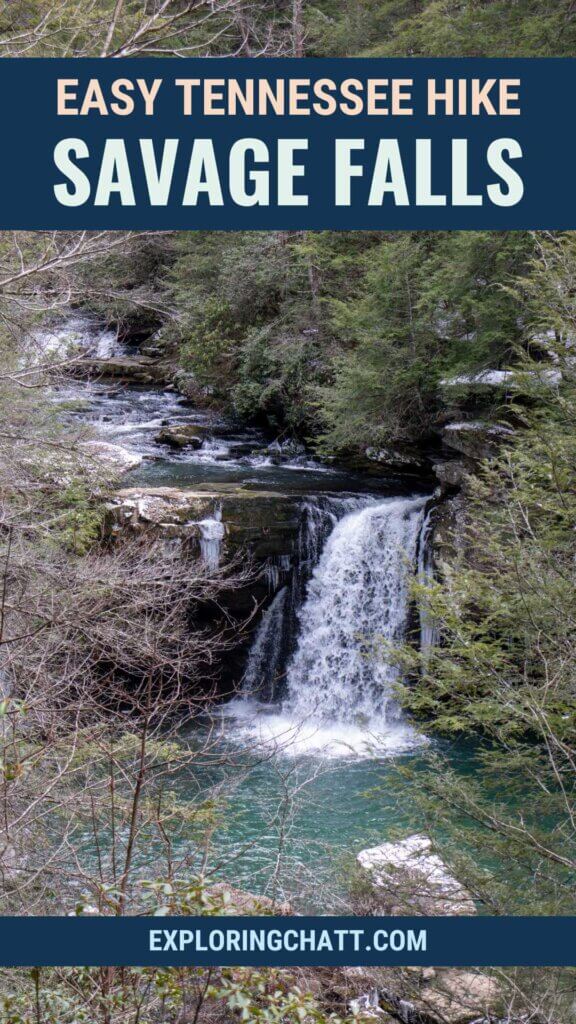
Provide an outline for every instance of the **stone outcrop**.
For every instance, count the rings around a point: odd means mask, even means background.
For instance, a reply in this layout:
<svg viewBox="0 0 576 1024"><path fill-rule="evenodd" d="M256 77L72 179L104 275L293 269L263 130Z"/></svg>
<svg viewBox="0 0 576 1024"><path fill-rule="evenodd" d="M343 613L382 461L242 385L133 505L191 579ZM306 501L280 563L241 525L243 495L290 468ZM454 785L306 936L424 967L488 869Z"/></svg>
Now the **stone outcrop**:
<svg viewBox="0 0 576 1024"><path fill-rule="evenodd" d="M170 487L130 488L117 491L108 504L109 529L117 537L123 531L143 533L147 531L162 536L201 540L202 534L200 523L219 514L223 527L223 547L229 554L240 548L247 548L251 555L258 560L272 557L289 556L293 553L300 522L299 502L297 498L274 492L260 491L232 484L210 485L206 484L189 490Z"/></svg>
<svg viewBox="0 0 576 1024"><path fill-rule="evenodd" d="M432 523L431 540L434 565L438 566L443 562L453 563L464 542L464 529L466 502L465 492L461 492L452 497L446 498L435 506L432 512Z"/></svg>
<svg viewBox="0 0 576 1024"><path fill-rule="evenodd" d="M459 489L464 484L467 474L471 472L471 467L465 460L446 460L434 464L433 469L436 477L441 487L443 492Z"/></svg>
<svg viewBox="0 0 576 1024"><path fill-rule="evenodd" d="M397 1022L404 1024L492 1024L496 1024L494 1015L501 997L501 990L496 980L488 975L469 970L452 969L416 968L398 972L395 987L377 987L371 994L372 1010L375 1020L379 1010L384 1016L379 1019L388 1020L388 1014Z"/></svg>
<svg viewBox="0 0 576 1024"><path fill-rule="evenodd" d="M368 463L379 466L392 469L396 471L415 471L421 469L424 463L420 453L413 449L394 447L396 448L372 447L365 448L365 457Z"/></svg>
<svg viewBox="0 0 576 1024"><path fill-rule="evenodd" d="M510 427L500 424L495 424L480 420L465 421L450 423L443 429L442 438L444 445L459 452L468 458L477 462L494 455L503 441L512 436L514 432Z"/></svg>
<svg viewBox="0 0 576 1024"><path fill-rule="evenodd" d="M415 1006L421 1016L425 1013L433 1020L448 1024L469 1024L483 1017L488 1019L497 1004L500 991L496 980L486 975L469 970L457 970L435 971L431 982L421 987Z"/></svg>
<svg viewBox="0 0 576 1024"><path fill-rule="evenodd" d="M174 370L170 363L142 355L136 356L113 356L106 358L86 358L77 361L72 368L72 372L77 376L93 378L95 377L110 378L123 382L144 385L162 385L173 382Z"/></svg>
<svg viewBox="0 0 576 1024"><path fill-rule="evenodd" d="M470 895L452 874L439 856L433 852L431 840L424 835L415 834L397 843L389 842L360 852L357 858L359 865L367 874L373 890L374 912L389 915L472 915L476 913L475 905Z"/></svg>
<svg viewBox="0 0 576 1024"><path fill-rule="evenodd" d="M356 452L352 455L342 456L336 460L336 464L353 473L359 473L371 477L388 477L392 474L407 478L416 476L420 479L425 478L430 474L430 463L423 450L414 445L405 444L392 447L376 446L368 446L361 452Z"/></svg>

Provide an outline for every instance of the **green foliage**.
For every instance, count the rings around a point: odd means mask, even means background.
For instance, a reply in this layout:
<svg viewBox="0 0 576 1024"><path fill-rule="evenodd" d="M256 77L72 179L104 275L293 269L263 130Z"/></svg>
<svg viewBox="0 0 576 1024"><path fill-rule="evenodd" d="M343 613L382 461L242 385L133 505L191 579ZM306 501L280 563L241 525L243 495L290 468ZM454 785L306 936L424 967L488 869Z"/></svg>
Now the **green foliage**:
<svg viewBox="0 0 576 1024"><path fill-rule="evenodd" d="M309 8L307 16L312 52L347 57L359 53L363 56L421 56L456 57L473 56L500 57L525 56L572 56L576 43L576 31L571 0L558 0L553 6L545 0L441 0L349 0L337 5L333 0L322 0Z"/></svg>
<svg viewBox="0 0 576 1024"><path fill-rule="evenodd" d="M437 385L442 375L505 365L513 356L521 337L523 296L509 286L527 269L534 242L526 233L462 233L409 234L307 232L184 235L179 239L167 282L178 313L169 329L179 348L182 364L212 395L245 418L265 419L277 430L286 429L314 440L324 454L363 450L368 445L422 438L446 409Z"/></svg>
<svg viewBox="0 0 576 1024"><path fill-rule="evenodd" d="M312 270L307 252L299 243L299 237L278 233L242 233L229 236L204 234L183 236L179 241L176 259L170 275L172 292L178 308L177 322L173 330L177 333L184 367L193 372L198 381L224 400L228 397L234 409L247 418L260 417L302 425L310 410L302 410L303 391L315 356L317 333Z"/></svg>
<svg viewBox="0 0 576 1024"><path fill-rule="evenodd" d="M10 979L10 991L4 991L0 997L1 1024L65 1024L139 1020L144 1024L188 1019L201 1021L216 1020L229 1024L237 1020L264 1024L352 1024L353 1019L324 1010L315 997L301 985L295 972L273 969L228 968L211 970L190 967L186 968L128 968L105 970L86 968L51 970L12 971Z"/></svg>
<svg viewBox="0 0 576 1024"><path fill-rule="evenodd" d="M520 339L520 297L503 287L525 268L532 249L531 239L523 233L461 233L434 235L408 234L386 237L363 255L363 275L354 298L330 303L334 331L344 349L333 358L334 380L320 392L320 414L326 426L322 439L323 451L340 450L424 437L447 410L437 385L441 377L500 365L509 360Z"/></svg>
<svg viewBox="0 0 576 1024"><path fill-rule="evenodd" d="M254 971L248 970L241 972L224 971L219 985L213 987L210 994L225 1002L236 1018L251 1024L299 1024L345 1024L344 1019L332 1013L326 1014L319 1006L316 999L309 993L302 990L287 973L272 969Z"/></svg>
<svg viewBox="0 0 576 1024"><path fill-rule="evenodd" d="M87 554L101 536L104 514L102 506L96 501L84 482L76 480L71 482L60 494L60 502L64 510L58 535L59 541L69 550L77 555Z"/></svg>
<svg viewBox="0 0 576 1024"><path fill-rule="evenodd" d="M507 877L483 878L468 864L470 882L493 912L567 913L573 906L573 880L576 869L576 789L573 765L576 751L576 446L576 371L571 353L576 317L572 283L573 237L567 236L539 242L539 255L519 287L531 300L530 318L534 321L533 357L520 354L514 400L508 413L522 428L467 486L464 519L458 525L457 555L440 565L437 582L416 588L417 596L438 626L440 645L422 653L405 648L399 659L413 680L400 689L405 706L425 721L425 729L451 736L483 736L473 778L457 778L437 756L427 778L419 777L418 793L438 827L456 843L472 823L485 849L501 862L506 857L511 866ZM538 334L541 322L555 324L557 336Z"/></svg>

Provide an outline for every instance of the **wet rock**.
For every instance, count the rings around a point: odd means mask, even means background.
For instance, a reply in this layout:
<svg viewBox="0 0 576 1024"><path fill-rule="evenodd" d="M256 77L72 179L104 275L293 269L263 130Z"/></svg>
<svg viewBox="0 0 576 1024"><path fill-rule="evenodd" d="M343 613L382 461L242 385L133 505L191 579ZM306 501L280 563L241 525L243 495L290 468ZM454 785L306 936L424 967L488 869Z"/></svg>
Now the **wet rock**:
<svg viewBox="0 0 576 1024"><path fill-rule="evenodd" d="M433 853L431 840L424 835L415 834L397 843L389 842L360 852L357 858L359 865L368 875L373 891L374 913L390 915L472 915L477 912L471 896L450 872L447 866L437 854Z"/></svg>
<svg viewBox="0 0 576 1024"><path fill-rule="evenodd" d="M393 1019L380 1007L378 990L374 988L369 991L349 1001L349 1008L355 1019L360 1022L365 1021L371 1021L375 1020L380 1022L393 1021Z"/></svg>
<svg viewBox="0 0 576 1024"><path fill-rule="evenodd" d="M113 377L129 383L144 384L159 384L170 383L173 378L173 370L170 364L162 362L147 356L115 356L108 358L88 358L80 360L73 365L72 372L76 375L86 377Z"/></svg>
<svg viewBox="0 0 576 1024"><path fill-rule="evenodd" d="M107 507L110 532L118 537L124 530L141 532L154 531L181 537L201 537L199 523L220 514L223 528L223 547L230 555L240 548L245 549L258 560L274 556L287 556L292 554L297 538L300 521L300 507L297 499L276 492L263 492L228 484L200 486L193 490L167 487L145 488L129 488L118 491Z"/></svg>
<svg viewBox="0 0 576 1024"><path fill-rule="evenodd" d="M271 442L267 447L262 450L261 454L270 458L273 463L280 465L283 463L306 457L306 449L302 444L294 440L290 439L282 442L278 440Z"/></svg>
<svg viewBox="0 0 576 1024"><path fill-rule="evenodd" d="M237 459L248 458L254 455L255 451L255 447L253 443L248 442L234 443L225 455L226 458L233 459Z"/></svg>
<svg viewBox="0 0 576 1024"><path fill-rule="evenodd" d="M162 428L155 438L158 443L165 444L173 448L179 449L190 448L197 450L201 448L204 442L204 428L195 424L174 424Z"/></svg>
<svg viewBox="0 0 576 1024"><path fill-rule="evenodd" d="M198 521L213 512L216 496L212 494L199 494L195 492L180 491L176 488L159 487L147 489L131 488L118 491L107 507L115 525L141 531L151 527L160 528L171 526L185 528L193 520Z"/></svg>
<svg viewBox="0 0 576 1024"><path fill-rule="evenodd" d="M422 460L420 456L414 452L407 449L376 447L368 447L365 451L365 456L368 462L395 469L419 469L422 465Z"/></svg>
<svg viewBox="0 0 576 1024"><path fill-rule="evenodd" d="M464 530L466 506L465 494L462 492L454 497L439 503L432 511L431 530L434 565L441 565L443 561L450 563L455 559L462 548L464 541Z"/></svg>
<svg viewBox="0 0 576 1024"><path fill-rule="evenodd" d="M372 477L385 476L390 474L415 475L429 474L429 466L426 459L421 451L413 446L406 445L398 447L373 446L367 447L364 451L338 458L337 463L352 472L358 472Z"/></svg>

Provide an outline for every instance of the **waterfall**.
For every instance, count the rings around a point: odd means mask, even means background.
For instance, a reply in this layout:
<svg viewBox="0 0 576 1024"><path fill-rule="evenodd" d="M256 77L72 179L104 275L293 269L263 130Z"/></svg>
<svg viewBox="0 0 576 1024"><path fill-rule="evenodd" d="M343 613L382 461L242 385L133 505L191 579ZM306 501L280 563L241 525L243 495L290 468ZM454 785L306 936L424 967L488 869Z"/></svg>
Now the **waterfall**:
<svg viewBox="0 0 576 1024"><path fill-rule="evenodd" d="M420 741L402 716L392 697L397 670L385 647L403 640L409 616L409 580L416 569L426 498L377 499L367 495L331 498L305 503L304 525L298 546L301 571L311 568L304 584L295 577L289 595L284 587L265 614L252 647L245 676L245 697L232 710L263 744L274 744L290 754L316 752L337 756L403 750ZM301 594L295 613L294 643L288 656L283 703L262 705L249 699L256 694L275 700L279 688L270 683L278 680L286 647L286 623L289 619L290 604Z"/></svg>
<svg viewBox="0 0 576 1024"><path fill-rule="evenodd" d="M285 706L296 720L338 723L352 723L369 728L377 722L380 727L399 717L390 693L398 672L386 654L385 645L402 640L407 625L409 576L415 562L425 499L389 499L350 513L337 523L326 544L308 587L307 597L299 613L300 633L298 647L288 669L288 694Z"/></svg>
<svg viewBox="0 0 576 1024"><path fill-rule="evenodd" d="M282 641L288 592L287 587L282 587L275 596L272 602L263 614L251 648L243 680L243 693L245 699L255 695L273 702L277 697L282 664L283 645Z"/></svg>
<svg viewBox="0 0 576 1024"><path fill-rule="evenodd" d="M305 597L306 585L319 559L324 543L340 518L352 510L365 506L371 499L366 496L322 496L304 501L302 508L302 518L297 540L293 571L289 583L280 589L263 615L251 646L242 684L243 700L255 697L269 701L278 700L282 692L286 664L293 652L299 627L299 609ZM276 563L266 563L264 573L269 589L276 590L282 575L287 575L293 560L289 557L281 556Z"/></svg>
<svg viewBox="0 0 576 1024"><path fill-rule="evenodd" d="M434 580L434 568L433 553L431 544L432 526L432 509L426 515L420 534L418 557L418 583L424 586ZM426 659L431 650L438 642L438 630L427 608L422 603L419 610L420 624L420 644L422 653Z"/></svg>
<svg viewBox="0 0 576 1024"><path fill-rule="evenodd" d="M221 542L225 534L225 528L222 522L222 514L221 509L217 509L212 518L207 518L198 522L198 526L200 531L200 550L202 559L209 568L213 569L219 567Z"/></svg>
<svg viewBox="0 0 576 1024"><path fill-rule="evenodd" d="M99 323L84 316L68 317L64 322L34 332L32 338L37 358L43 361L48 357L63 359L80 353L102 359L126 355L126 346L120 341L115 331L104 329Z"/></svg>

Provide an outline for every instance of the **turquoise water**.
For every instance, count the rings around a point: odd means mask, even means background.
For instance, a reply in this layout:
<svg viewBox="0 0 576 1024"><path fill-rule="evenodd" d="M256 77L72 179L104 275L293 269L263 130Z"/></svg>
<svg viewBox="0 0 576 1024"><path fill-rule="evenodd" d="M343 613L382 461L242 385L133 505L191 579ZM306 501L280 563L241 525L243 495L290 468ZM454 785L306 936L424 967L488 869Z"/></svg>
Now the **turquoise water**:
<svg viewBox="0 0 576 1024"><path fill-rule="evenodd" d="M219 805L206 857L210 879L228 879L234 886L279 899L289 899L297 909L344 911L349 907L348 894L350 875L357 853L364 848L427 829L413 798L419 772L425 769L430 751L438 747L428 745L388 758L328 758L282 754L248 754L225 742L210 745L210 754L199 768L192 767L178 775L173 786L180 800L193 804L212 799ZM198 844L196 826L183 830L175 845L175 853L198 868L206 853ZM443 746L452 767L466 775L472 771L473 747ZM205 737L198 731L182 739L194 749L202 749ZM403 778L398 769L408 768L416 779Z"/></svg>

